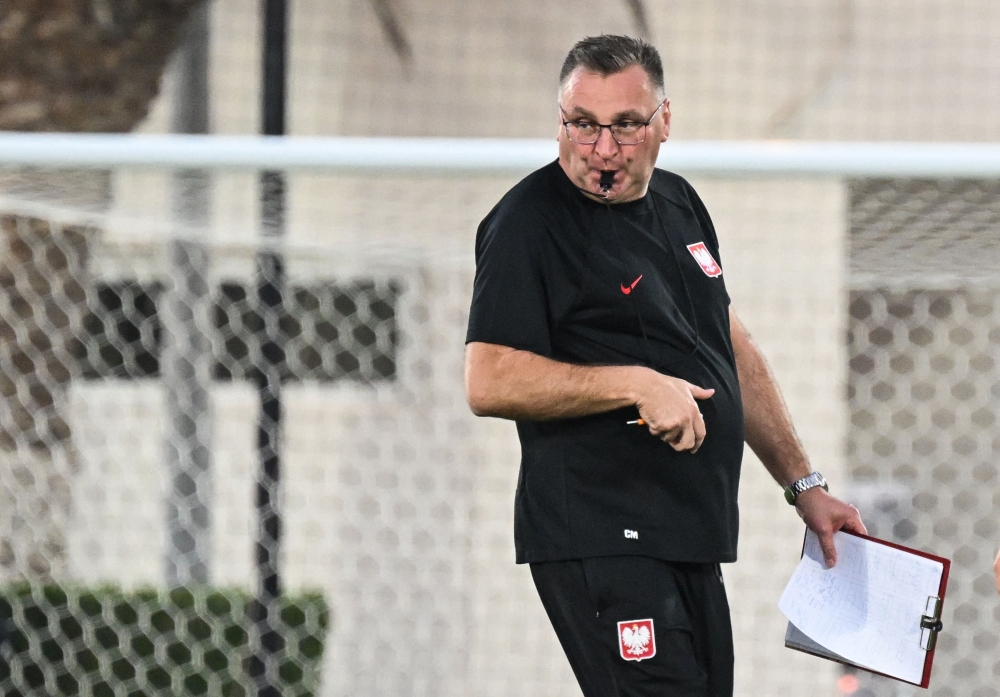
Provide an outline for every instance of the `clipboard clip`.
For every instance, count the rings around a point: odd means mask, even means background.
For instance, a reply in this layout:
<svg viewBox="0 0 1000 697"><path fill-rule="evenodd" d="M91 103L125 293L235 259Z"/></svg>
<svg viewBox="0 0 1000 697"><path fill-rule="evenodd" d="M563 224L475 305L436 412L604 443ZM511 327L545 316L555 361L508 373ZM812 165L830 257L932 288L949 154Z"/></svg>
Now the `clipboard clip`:
<svg viewBox="0 0 1000 697"><path fill-rule="evenodd" d="M927 651L933 651L936 646L937 637L943 628L943 624L941 620L942 600L939 596L928 596L924 613L921 618L920 623L921 630L920 647Z"/></svg>

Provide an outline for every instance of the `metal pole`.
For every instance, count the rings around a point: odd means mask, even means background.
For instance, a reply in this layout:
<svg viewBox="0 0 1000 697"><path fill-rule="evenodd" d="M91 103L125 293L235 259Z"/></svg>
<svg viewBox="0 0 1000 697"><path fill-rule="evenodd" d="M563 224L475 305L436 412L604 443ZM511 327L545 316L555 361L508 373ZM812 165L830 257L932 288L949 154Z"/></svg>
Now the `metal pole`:
<svg viewBox="0 0 1000 697"><path fill-rule="evenodd" d="M282 408L281 399L281 372L284 362L284 344L280 330L285 279L284 260L277 243L284 235L286 192L284 173L277 171L263 171L260 180L262 232L266 244L257 257L257 306L261 317L259 343L259 363L255 370L260 406L257 443L259 466L256 501L258 520L256 555L258 578L257 598L252 607L252 619L260 651L250 660L250 673L258 697L280 697L279 665L284 643L277 626L281 588L278 564L281 527L279 501ZM285 135L287 6L285 0L264 0L262 134L278 136Z"/></svg>
<svg viewBox="0 0 1000 697"><path fill-rule="evenodd" d="M176 172L172 183L173 213L177 228L168 245L169 277L160 311L165 335L159 370L166 390L167 422L166 448L169 485L167 504L168 547L164 562L166 583L170 587L209 583L211 547L211 492L210 451L212 424L208 390L211 379L211 357L209 331L211 296L209 281L209 255L206 245L195 236L207 229L210 201L211 174L205 170L185 169ZM185 134L206 134L209 130L208 64L209 44L208 3L202 3L193 10L175 58L177 89L174 101L173 132Z"/></svg>

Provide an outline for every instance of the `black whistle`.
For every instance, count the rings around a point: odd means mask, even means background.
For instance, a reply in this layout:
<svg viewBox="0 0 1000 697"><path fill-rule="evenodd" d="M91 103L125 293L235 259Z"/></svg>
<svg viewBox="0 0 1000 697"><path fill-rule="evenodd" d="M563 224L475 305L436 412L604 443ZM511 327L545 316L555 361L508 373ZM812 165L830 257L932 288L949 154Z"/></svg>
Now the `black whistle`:
<svg viewBox="0 0 1000 697"><path fill-rule="evenodd" d="M614 183L614 171L605 170L601 172L599 184L602 192L607 193Z"/></svg>

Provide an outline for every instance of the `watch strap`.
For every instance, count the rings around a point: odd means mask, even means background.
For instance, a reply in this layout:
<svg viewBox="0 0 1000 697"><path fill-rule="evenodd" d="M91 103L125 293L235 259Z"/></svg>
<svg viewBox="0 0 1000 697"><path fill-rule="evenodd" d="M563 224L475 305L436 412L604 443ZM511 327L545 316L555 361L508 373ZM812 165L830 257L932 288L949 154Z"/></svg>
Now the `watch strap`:
<svg viewBox="0 0 1000 697"><path fill-rule="evenodd" d="M797 480L784 489L784 495L787 502L791 505L795 505L798 496L803 492L811 488L818 487L822 487L825 491L829 491L828 485L822 474L816 471L814 471L808 475Z"/></svg>

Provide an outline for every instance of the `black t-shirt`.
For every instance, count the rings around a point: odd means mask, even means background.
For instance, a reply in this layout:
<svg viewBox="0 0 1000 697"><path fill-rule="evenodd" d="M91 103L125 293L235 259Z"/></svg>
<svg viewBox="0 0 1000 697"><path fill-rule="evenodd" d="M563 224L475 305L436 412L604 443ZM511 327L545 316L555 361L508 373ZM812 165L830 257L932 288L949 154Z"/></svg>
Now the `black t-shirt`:
<svg viewBox="0 0 1000 697"><path fill-rule="evenodd" d="M738 530L737 490L743 447L743 416L728 316L729 297L725 288L716 234L705 208L690 184L675 174L655 169L647 194L637 201L609 206L584 197L555 162L527 176L508 193L480 224L476 244L476 273L467 340L504 345L568 363L587 365L644 365L716 392L711 398L699 401L708 434L697 454L678 451L627 420L639 418L635 407L578 418L517 422L523 457L515 499L515 542L517 563L627 554L645 555L671 561L734 562Z"/></svg>

